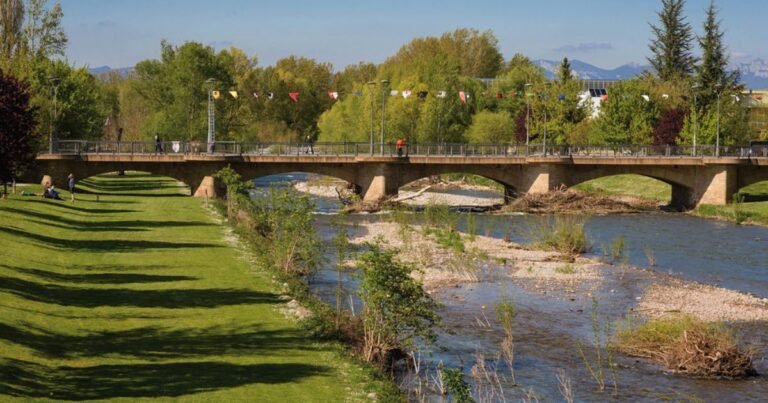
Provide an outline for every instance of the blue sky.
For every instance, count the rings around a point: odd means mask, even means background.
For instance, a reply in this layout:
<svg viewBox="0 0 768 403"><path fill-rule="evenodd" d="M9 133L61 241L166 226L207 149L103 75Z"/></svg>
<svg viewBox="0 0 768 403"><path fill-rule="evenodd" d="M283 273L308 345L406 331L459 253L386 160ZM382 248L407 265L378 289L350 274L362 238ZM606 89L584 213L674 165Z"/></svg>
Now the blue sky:
<svg viewBox="0 0 768 403"><path fill-rule="evenodd" d="M559 59L565 56L609 69L630 62L645 64L650 36L649 22L656 23L661 0L485 0L441 1L293 0L271 1L219 0L61 0L64 11L64 27L70 39L66 57L75 65L125 67L145 59L158 57L161 38L178 45L186 41L196 41L218 48L235 46L258 58L260 66L271 65L278 59L291 55L303 56L330 63L338 70L360 61L381 63L413 38L438 35L462 27L492 30L498 39L500 49L507 60L518 51L534 59ZM768 13L768 0L718 0L717 4L726 34L725 41L734 59L768 58L768 49L763 24ZM687 20L700 33L708 0L688 0L686 8Z"/></svg>

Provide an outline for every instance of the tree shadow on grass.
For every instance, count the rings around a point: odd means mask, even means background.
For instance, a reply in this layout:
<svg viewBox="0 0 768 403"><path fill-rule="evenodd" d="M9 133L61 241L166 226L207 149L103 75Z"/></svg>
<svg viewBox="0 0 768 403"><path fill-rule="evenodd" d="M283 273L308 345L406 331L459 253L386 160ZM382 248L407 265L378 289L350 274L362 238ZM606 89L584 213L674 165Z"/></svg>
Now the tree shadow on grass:
<svg viewBox="0 0 768 403"><path fill-rule="evenodd" d="M114 289L70 287L52 284L42 284L17 278L0 276L0 291L12 294L28 300L65 306L71 306L88 308L105 307L170 308L174 309L189 308L212 308L222 306L248 304L275 304L279 302L276 295L269 293L257 292L246 289L182 289L148 290Z"/></svg>
<svg viewBox="0 0 768 403"><path fill-rule="evenodd" d="M129 213L138 212L141 210L125 209L103 209L84 207L80 205L62 201L35 199L25 199L23 203L28 203L43 204L48 207L55 207L77 212L81 213L100 214L108 214ZM105 204L110 202L104 201Z"/></svg>
<svg viewBox="0 0 768 403"><path fill-rule="evenodd" d="M220 248L221 245L204 243L152 241L116 239L112 240L86 240L62 239L29 232L13 227L0 227L0 231L11 235L39 242L55 248L91 252L133 252L143 249L172 249L195 248Z"/></svg>
<svg viewBox="0 0 768 403"><path fill-rule="evenodd" d="M34 276L48 282L59 282L89 284L125 284L148 283L187 281L197 280L199 277L172 275L152 275L132 273L110 273L88 274L65 274L36 269L11 266L0 264L0 267L4 267L17 272Z"/></svg>
<svg viewBox="0 0 768 403"><path fill-rule="evenodd" d="M266 384L295 383L304 378L328 373L328 369L322 366L296 363L240 365L221 362L191 362L109 365L102 365L80 368L62 366L53 368L19 360L0 360L0 394L30 398L46 398L72 400L103 399L122 397L172 397L205 392L257 383Z"/></svg>
<svg viewBox="0 0 768 403"><path fill-rule="evenodd" d="M285 357L296 351L313 349L311 341L297 330L284 329L268 330L259 330L256 325L249 325L248 329L224 327L205 329L192 329L168 330L156 327L147 327L121 331L109 331L78 335L54 333L24 325L23 329L11 325L0 323L0 339L35 350L38 355L54 360L61 359L90 358L107 356L117 358L150 360L167 359L189 359L225 355L242 357L269 354L278 354Z"/></svg>
<svg viewBox="0 0 768 403"><path fill-rule="evenodd" d="M71 219L58 215L0 206L0 211L3 211L39 219L45 221L38 223L51 225L53 223L58 222L69 227L58 226L65 229L81 230L98 232L103 231L145 231L150 228L190 227L203 226L210 226L214 224L201 221L154 221L132 220L110 221L84 221Z"/></svg>

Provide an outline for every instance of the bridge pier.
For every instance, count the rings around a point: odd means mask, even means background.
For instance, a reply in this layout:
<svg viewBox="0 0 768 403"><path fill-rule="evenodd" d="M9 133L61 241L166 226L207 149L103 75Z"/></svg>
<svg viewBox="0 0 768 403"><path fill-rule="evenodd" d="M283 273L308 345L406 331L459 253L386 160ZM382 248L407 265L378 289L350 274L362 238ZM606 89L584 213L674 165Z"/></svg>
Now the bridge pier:
<svg viewBox="0 0 768 403"><path fill-rule="evenodd" d="M358 178L356 182L361 188L361 193L364 201L377 201L389 196L397 195L400 184L400 178L401 178L399 166L385 163L376 163L374 164L366 164L360 167L357 174Z"/></svg>

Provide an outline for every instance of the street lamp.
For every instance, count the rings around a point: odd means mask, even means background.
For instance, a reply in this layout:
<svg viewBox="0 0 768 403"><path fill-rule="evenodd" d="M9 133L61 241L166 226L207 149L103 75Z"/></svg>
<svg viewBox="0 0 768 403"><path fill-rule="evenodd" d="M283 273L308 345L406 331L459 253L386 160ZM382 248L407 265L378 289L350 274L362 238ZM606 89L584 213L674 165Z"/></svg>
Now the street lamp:
<svg viewBox="0 0 768 403"><path fill-rule="evenodd" d="M386 115L385 111L386 99L386 88L390 82L387 80L381 80L382 94L382 124L381 124L380 155L383 156L384 154L384 144L385 122L385 117Z"/></svg>
<svg viewBox="0 0 768 403"><path fill-rule="evenodd" d="M694 103L694 111L693 109L694 117L694 126L693 149L693 156L696 156L697 140L697 134L698 130L697 117L698 112L697 109L697 89L701 87L699 83L692 84Z"/></svg>
<svg viewBox="0 0 768 403"><path fill-rule="evenodd" d="M723 86L720 82L716 85L717 95L717 108L716 131L716 145L715 156L719 158L720 140L720 99L722 91Z"/></svg>
<svg viewBox="0 0 768 403"><path fill-rule="evenodd" d="M542 96L544 102L543 106L544 112L544 130L543 147L543 151L545 157L547 154L546 148L547 136L548 129L547 128L547 99L549 88L552 82L548 81L545 84L545 91Z"/></svg>
<svg viewBox="0 0 768 403"><path fill-rule="evenodd" d="M526 100L526 120L525 124L526 132L526 155L528 155L529 139L530 139L529 128L530 109L529 92L528 94L529 88L533 85L530 83L526 83L524 86L524 93Z"/></svg>
<svg viewBox="0 0 768 403"><path fill-rule="evenodd" d="M208 121L207 144L207 149L208 153L213 153L215 150L215 110L213 96L213 89L217 81L215 78L210 78L205 81L209 88L208 93Z"/></svg>
<svg viewBox="0 0 768 403"><path fill-rule="evenodd" d="M366 83L368 84L370 90L371 108L371 112L370 135L370 155L372 156L374 152L374 146L373 142L374 132L374 96L373 89L376 84L376 81L370 81Z"/></svg>
<svg viewBox="0 0 768 403"><path fill-rule="evenodd" d="M60 80L55 77L51 76L47 78L51 87L51 92L53 92L53 101L51 105L51 117L49 131L49 154L53 154L54 142L55 123L57 116L56 117L57 112L57 90L58 86L57 84Z"/></svg>

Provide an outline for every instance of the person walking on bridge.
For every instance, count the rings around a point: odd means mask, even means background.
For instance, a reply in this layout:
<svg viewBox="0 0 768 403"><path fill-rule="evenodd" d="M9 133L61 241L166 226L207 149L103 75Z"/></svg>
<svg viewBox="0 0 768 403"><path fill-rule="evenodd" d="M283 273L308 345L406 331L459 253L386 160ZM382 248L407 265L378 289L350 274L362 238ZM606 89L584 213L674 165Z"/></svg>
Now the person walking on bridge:
<svg viewBox="0 0 768 403"><path fill-rule="evenodd" d="M162 143L158 132L155 135L155 153L160 154L162 154Z"/></svg>

